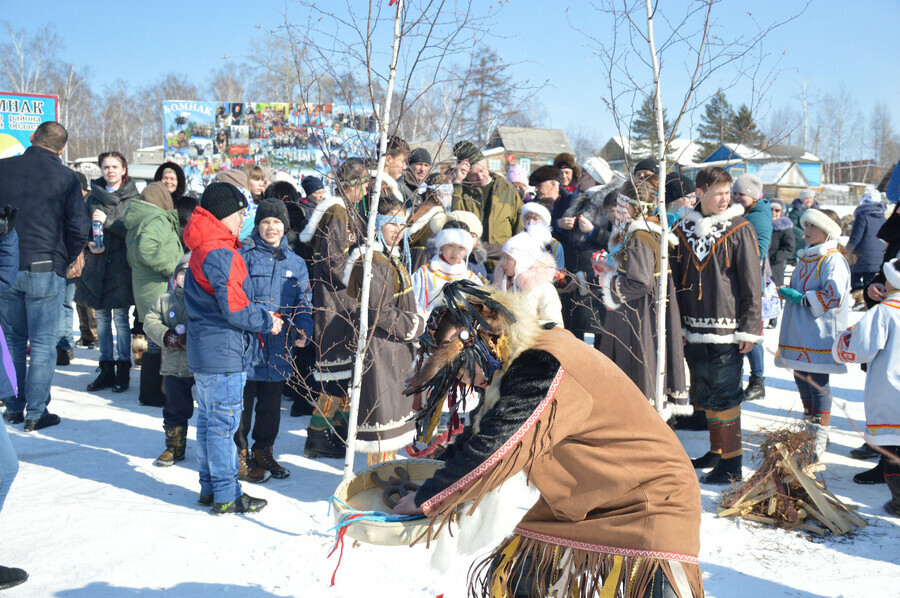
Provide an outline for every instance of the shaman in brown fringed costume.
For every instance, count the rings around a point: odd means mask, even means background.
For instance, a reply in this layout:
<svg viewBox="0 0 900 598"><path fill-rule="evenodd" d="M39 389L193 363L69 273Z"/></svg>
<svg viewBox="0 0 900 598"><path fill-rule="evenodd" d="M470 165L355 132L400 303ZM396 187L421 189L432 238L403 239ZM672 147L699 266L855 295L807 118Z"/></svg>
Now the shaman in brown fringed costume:
<svg viewBox="0 0 900 598"><path fill-rule="evenodd" d="M698 563L700 515L700 494L696 475L678 439L653 409L638 388L611 361L563 329L541 329L533 317L516 310L516 297L498 292L443 313L459 323L448 327L432 318L433 353L409 387L434 391L445 387L441 372L472 370L471 363L486 363L476 352L487 350L500 365L495 374L485 373L489 383L471 426L445 454L446 466L423 484L414 501L432 521L432 531L446 524L460 505L472 500L474 510L485 495L522 470L541 496L507 539L489 557L474 566L469 590L472 597L558 596L642 598L652 596L703 597L702 575ZM452 283L445 297L452 305L452 294L469 293L463 283ZM479 313L467 321L466 313Z"/></svg>

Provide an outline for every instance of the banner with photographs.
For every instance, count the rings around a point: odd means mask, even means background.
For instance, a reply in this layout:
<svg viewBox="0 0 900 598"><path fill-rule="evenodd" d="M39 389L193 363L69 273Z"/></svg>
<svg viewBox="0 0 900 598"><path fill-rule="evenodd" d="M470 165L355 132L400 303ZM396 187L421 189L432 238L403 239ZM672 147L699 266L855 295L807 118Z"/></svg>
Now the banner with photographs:
<svg viewBox="0 0 900 598"><path fill-rule="evenodd" d="M234 103L207 101L163 101L163 112L165 157L183 167L192 187L204 187L220 170L238 168L248 164L257 164L275 171L285 171L297 179L312 174L331 180L334 169L349 157L373 156L377 147L376 122L372 109L357 105L336 104Z"/></svg>
<svg viewBox="0 0 900 598"><path fill-rule="evenodd" d="M49 121L57 121L58 103L58 96L0 92L0 159L20 155L31 145L30 137L40 124Z"/></svg>

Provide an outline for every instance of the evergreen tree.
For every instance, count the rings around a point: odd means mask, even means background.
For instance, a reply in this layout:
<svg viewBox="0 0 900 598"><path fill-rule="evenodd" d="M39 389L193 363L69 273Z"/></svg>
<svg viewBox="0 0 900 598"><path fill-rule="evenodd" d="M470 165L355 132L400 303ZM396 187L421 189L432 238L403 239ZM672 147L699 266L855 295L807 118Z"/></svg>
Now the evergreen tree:
<svg viewBox="0 0 900 598"><path fill-rule="evenodd" d="M704 111L698 131L698 142L701 148L699 159L705 159L721 145L727 142L734 142L733 129L736 117L721 88L704 107Z"/></svg>
<svg viewBox="0 0 900 598"><path fill-rule="evenodd" d="M656 156L658 144L657 125L655 98L647 96L634 116L631 124L632 158L639 157L645 157L649 155ZM672 123L668 120L666 112L663 108L663 123L664 135L667 139L671 135Z"/></svg>
<svg viewBox="0 0 900 598"><path fill-rule="evenodd" d="M752 147L760 147L764 137L757 127L750 108L743 103L735 114L732 129L731 141L737 143L743 143Z"/></svg>

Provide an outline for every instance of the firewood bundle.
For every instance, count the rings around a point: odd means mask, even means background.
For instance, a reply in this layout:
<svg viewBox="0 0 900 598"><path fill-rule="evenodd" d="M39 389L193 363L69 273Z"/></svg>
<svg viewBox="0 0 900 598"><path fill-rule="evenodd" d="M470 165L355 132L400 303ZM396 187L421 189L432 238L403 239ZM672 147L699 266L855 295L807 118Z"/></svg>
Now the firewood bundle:
<svg viewBox="0 0 900 598"><path fill-rule="evenodd" d="M813 459L814 436L804 429L784 429L769 433L759 447L764 461L752 476L724 492L718 512L719 517L738 516L751 521L810 532L822 536L829 531L839 536L866 526L867 522L855 512L856 506L847 506L816 479L815 473L825 469L825 465Z"/></svg>

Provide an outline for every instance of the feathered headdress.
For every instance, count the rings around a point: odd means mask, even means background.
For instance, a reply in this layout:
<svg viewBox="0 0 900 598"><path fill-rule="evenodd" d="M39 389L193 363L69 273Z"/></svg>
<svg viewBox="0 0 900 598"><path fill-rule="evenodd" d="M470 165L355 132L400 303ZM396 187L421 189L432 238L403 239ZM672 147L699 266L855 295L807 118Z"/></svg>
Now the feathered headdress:
<svg viewBox="0 0 900 598"><path fill-rule="evenodd" d="M480 368L489 384L495 374L510 360L509 328L517 319L495 296L491 289L480 287L467 280L450 282L442 288L444 304L432 311L425 334L421 335L417 370L404 393L409 394L423 393L421 408L417 415L417 434L420 442L430 443L448 396L464 397L464 388L458 379L461 371L468 373L470 381L476 378L476 366ZM462 403L454 401L449 407L452 418ZM453 327L457 331L448 338L442 338Z"/></svg>

